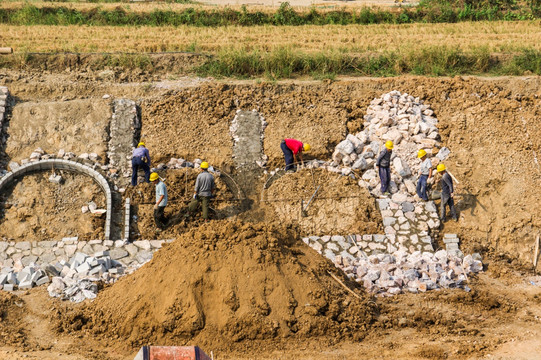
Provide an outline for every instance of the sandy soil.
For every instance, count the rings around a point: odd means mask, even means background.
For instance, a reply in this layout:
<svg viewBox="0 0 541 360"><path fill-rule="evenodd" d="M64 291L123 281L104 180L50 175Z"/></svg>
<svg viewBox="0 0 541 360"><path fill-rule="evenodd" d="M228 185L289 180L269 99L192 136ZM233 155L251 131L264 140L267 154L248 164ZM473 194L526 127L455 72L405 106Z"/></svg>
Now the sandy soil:
<svg viewBox="0 0 541 360"><path fill-rule="evenodd" d="M320 169L310 170L306 169L293 174L287 174L274 181L270 187L264 193L265 205L273 209L277 218L284 223L292 222L299 226L301 233L306 236L311 235L321 236L332 234L372 234L383 233L382 220L379 210L376 209L375 200L366 189L359 187L356 180ZM301 203L306 209L304 216L301 212ZM311 203L308 206L308 201L318 189Z"/></svg>
<svg viewBox="0 0 541 360"><path fill-rule="evenodd" d="M6 240L23 241L59 240L65 237L71 237L78 236L80 240L102 239L104 234L105 215L94 215L89 212L83 214L81 208L93 200L99 210L106 208L106 201L105 196L99 186L88 177L58 170L65 182L60 185L49 182L49 172L39 173L26 176L0 196L4 205L0 222L0 239Z"/></svg>
<svg viewBox="0 0 541 360"><path fill-rule="evenodd" d="M112 112L112 105L110 101L94 99L79 99L68 101L69 96L64 98L59 102L22 102L13 107L9 128L9 138L8 145L5 151L8 157L15 162L30 157L31 153L40 146L47 154L57 154L60 149L77 154L86 153L96 153L104 160L107 147L107 129Z"/></svg>

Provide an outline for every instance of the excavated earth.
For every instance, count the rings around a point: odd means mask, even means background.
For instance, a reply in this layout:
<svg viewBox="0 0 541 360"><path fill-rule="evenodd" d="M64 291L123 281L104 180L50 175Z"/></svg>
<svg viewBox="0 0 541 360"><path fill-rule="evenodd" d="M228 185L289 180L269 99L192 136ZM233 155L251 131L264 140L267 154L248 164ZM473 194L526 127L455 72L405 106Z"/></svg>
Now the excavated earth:
<svg viewBox="0 0 541 360"><path fill-rule="evenodd" d="M304 245L298 236L313 230L292 213L282 213L273 203L259 203L252 193L252 209L232 206L235 195L222 184L219 195L224 198L222 215L208 225L195 220L176 223L159 238L176 238L141 269L102 291L95 301L76 305L50 300L44 288L0 295L0 333L0 358L73 359L132 359L140 345L199 345L219 359L309 359L406 358L419 359L536 358L541 351L541 289L531 265L535 238L541 226L539 204L540 169L536 158L541 152L539 118L541 114L541 77L487 78L464 77L446 78L403 77L380 79L343 79L334 82L296 81L268 83L212 81L190 78L151 84L149 75L129 74L130 83L103 80L89 72L42 73L2 71L0 85L6 85L18 103L50 104L88 100L98 105L106 93L113 98L127 97L140 102L143 135L155 163L166 162L171 158L204 159L234 175L229 125L238 109L257 110L267 121L263 146L271 170L283 163L279 144L284 137L295 137L313 146L308 158L329 159L335 146L349 133L359 131L370 100L394 89L419 97L429 104L437 116L443 144L452 150L446 165L460 182L456 192L461 221L446 224L440 233L458 233L464 253L481 252L486 271L468 279L472 291L444 290L371 299L360 286L348 281L332 264ZM379 232L381 224L372 199L348 180L333 174L323 175L307 170L275 180L264 196L307 201L316 181L322 181L322 196L353 192L359 203L313 201L308 211L319 211L330 219L337 219L336 211L347 211L345 230ZM157 238L152 223L153 185L143 185L126 191L138 204L136 232L143 238ZM188 186L183 168L164 174L171 196L170 216L183 213L196 172L188 174ZM30 179L23 191L37 198L33 206L27 205L26 221L55 214L49 203L38 201L45 179ZM38 143L30 137L19 136L9 139L2 161L29 156ZM104 151L107 141L96 128L96 135L80 133L97 141L93 146ZM69 137L50 137L50 151L57 151ZM65 118L63 126L75 125L80 119ZM263 180L255 178L252 187L262 190ZM328 273L335 274L353 293L349 292ZM89 114L88 120L100 122L100 118ZM10 232L2 220L0 231Z"/></svg>

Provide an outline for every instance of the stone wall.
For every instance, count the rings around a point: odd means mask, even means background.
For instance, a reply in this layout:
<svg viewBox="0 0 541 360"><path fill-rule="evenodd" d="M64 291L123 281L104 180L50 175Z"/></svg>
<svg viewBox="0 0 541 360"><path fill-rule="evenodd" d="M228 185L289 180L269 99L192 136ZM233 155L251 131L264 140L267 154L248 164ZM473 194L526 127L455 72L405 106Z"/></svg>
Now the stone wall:
<svg viewBox="0 0 541 360"><path fill-rule="evenodd" d="M125 180L131 176L131 157L134 146L136 146L136 140L139 136L141 128L141 122L138 115L136 105L134 101L127 99L115 99L113 105L113 113L110 125L110 137L108 153L109 163L117 171L116 176L120 185L126 185L129 181Z"/></svg>
<svg viewBox="0 0 541 360"><path fill-rule="evenodd" d="M5 117L9 92L7 87L0 86L0 149L5 149L7 138L4 133ZM0 170L2 169L0 163Z"/></svg>

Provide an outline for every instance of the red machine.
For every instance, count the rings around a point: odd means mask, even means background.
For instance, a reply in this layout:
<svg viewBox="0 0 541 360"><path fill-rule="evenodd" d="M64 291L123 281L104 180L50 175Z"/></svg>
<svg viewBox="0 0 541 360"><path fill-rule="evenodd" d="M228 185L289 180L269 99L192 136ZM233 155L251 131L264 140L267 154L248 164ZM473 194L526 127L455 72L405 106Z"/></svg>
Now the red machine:
<svg viewBox="0 0 541 360"><path fill-rule="evenodd" d="M197 346L143 346L133 360L211 360L211 358L207 355Z"/></svg>

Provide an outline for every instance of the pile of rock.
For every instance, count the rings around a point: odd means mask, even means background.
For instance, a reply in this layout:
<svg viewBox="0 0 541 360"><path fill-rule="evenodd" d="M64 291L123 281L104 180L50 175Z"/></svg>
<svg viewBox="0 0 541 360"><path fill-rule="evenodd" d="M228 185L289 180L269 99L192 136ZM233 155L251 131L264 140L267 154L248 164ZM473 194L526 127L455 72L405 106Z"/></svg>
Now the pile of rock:
<svg viewBox="0 0 541 360"><path fill-rule="evenodd" d="M362 178L360 185L365 187L372 191L375 195L379 194L377 188L379 179L374 168L376 160L386 141L391 140L394 144L391 169L392 175L390 190L393 194L399 192L415 194L415 179L420 167L420 162L417 157L418 149L425 149L429 155L438 153L432 160L433 166L446 159L450 152L447 148L441 146L439 132L436 126L438 122L432 110L421 100L406 93L402 94L398 91L392 91L379 98L374 99L371 103L364 118L364 130L354 135L348 134L345 140L337 145L332 156L333 161L325 166L330 170L348 175L354 170L361 172Z"/></svg>
<svg viewBox="0 0 541 360"><path fill-rule="evenodd" d="M121 264L110 257L108 251L98 252L91 256L78 252L67 262L62 260L58 262L53 266L49 265L45 269L53 275L51 283L48 287L48 292L51 297L57 297L75 302L79 302L88 299L94 299L98 291L97 282L113 283L127 271ZM138 267L133 267L130 271L134 271Z"/></svg>
<svg viewBox="0 0 541 360"><path fill-rule="evenodd" d="M468 281L468 274L482 272L483 266L479 254L467 255L462 259L444 250L440 250L435 253L417 251L411 254L403 251L398 251L392 254L384 254L372 255L367 258L359 258L352 261L349 257L336 256L334 263L345 272L347 276L363 284L367 290L379 296L386 296L395 295L406 291L414 293L441 288L462 288L469 292Z"/></svg>
<svg viewBox="0 0 541 360"><path fill-rule="evenodd" d="M34 287L49 283L49 278L45 272L37 265L33 263L23 268L20 263L15 267L3 267L0 273L0 289L7 291L30 289Z"/></svg>

